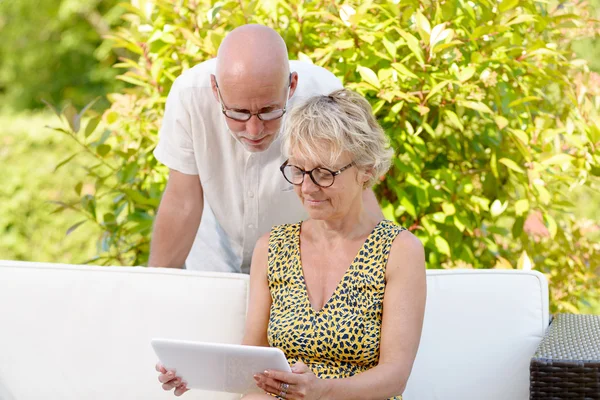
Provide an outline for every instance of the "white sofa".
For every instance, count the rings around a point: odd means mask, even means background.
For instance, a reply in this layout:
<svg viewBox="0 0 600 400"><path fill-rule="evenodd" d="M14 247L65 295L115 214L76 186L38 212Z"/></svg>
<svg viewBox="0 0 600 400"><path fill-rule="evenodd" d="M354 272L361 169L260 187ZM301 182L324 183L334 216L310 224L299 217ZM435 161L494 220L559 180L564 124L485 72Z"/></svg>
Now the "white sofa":
<svg viewBox="0 0 600 400"><path fill-rule="evenodd" d="M99 267L0 261L0 400L139 399L174 399L174 395L161 390L154 367L156 359L149 343L153 337L239 343L243 334L248 288L248 276L137 267ZM536 271L490 270L428 270L428 295L423 334L417 358L404 396L404 400L507 400L524 400L529 398L529 362L549 324L547 280ZM191 390L182 398L226 400L240 398L235 395Z"/></svg>

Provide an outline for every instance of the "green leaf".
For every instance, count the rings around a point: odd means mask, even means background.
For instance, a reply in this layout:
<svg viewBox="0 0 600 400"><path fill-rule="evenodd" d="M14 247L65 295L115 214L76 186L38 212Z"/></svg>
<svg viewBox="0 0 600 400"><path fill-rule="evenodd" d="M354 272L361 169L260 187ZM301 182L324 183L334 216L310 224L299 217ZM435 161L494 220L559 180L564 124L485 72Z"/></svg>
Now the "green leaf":
<svg viewBox="0 0 600 400"><path fill-rule="evenodd" d="M92 215L95 220L96 216L96 200L94 196L89 194L82 197L81 201L81 205L84 210L88 212Z"/></svg>
<svg viewBox="0 0 600 400"><path fill-rule="evenodd" d="M345 40L339 40L334 43L333 46L334 47L339 50L349 49L354 48L355 44L354 40L352 39L347 39Z"/></svg>
<svg viewBox="0 0 600 400"><path fill-rule="evenodd" d="M517 18L512 19L505 24L507 26L523 23L530 22L535 22L537 18L533 15L527 14L522 14L515 17Z"/></svg>
<svg viewBox="0 0 600 400"><path fill-rule="evenodd" d="M447 87L447 86L454 81L451 80L446 80L436 84L430 91L427 96L426 95L425 101L427 101L432 97L443 89Z"/></svg>
<svg viewBox="0 0 600 400"><path fill-rule="evenodd" d="M423 31L429 35L431 32L431 26L429 21L419 10L415 15L415 20L418 27Z"/></svg>
<svg viewBox="0 0 600 400"><path fill-rule="evenodd" d="M85 132L84 134L86 138L90 136L95 130L101 120L101 116L97 116L99 117L91 118L86 127Z"/></svg>
<svg viewBox="0 0 600 400"><path fill-rule="evenodd" d="M78 197L79 195L80 197L83 185L83 184L84 183L80 182L75 185L74 190Z"/></svg>
<svg viewBox="0 0 600 400"><path fill-rule="evenodd" d="M44 99L40 100L53 112L57 115L59 119L62 119L62 116L59 110L51 104L51 103Z"/></svg>
<svg viewBox="0 0 600 400"><path fill-rule="evenodd" d="M448 256L451 256L450 246L446 240L440 236L436 236L434 240L435 246L436 248L439 252Z"/></svg>
<svg viewBox="0 0 600 400"><path fill-rule="evenodd" d="M495 265L494 266L495 269L513 269L513 267L511 263L506 259L502 257L498 256L497 255L497 260Z"/></svg>
<svg viewBox="0 0 600 400"><path fill-rule="evenodd" d="M499 160L498 161L503 164L508 168L516 172L523 174L525 172L524 171L517 163L512 160L506 158L502 158Z"/></svg>
<svg viewBox="0 0 600 400"><path fill-rule="evenodd" d="M505 128L508 124L509 123L507 119L505 117L501 116L495 116L494 119L497 125L499 130L501 130Z"/></svg>
<svg viewBox="0 0 600 400"><path fill-rule="evenodd" d="M543 217L547 228L551 238L554 239L557 233L558 229L558 228L557 224L555 220L550 214L546 213L544 213Z"/></svg>
<svg viewBox="0 0 600 400"><path fill-rule="evenodd" d="M495 151L493 151L491 156L490 159L490 166L493 176L497 179L499 178L497 162L497 155Z"/></svg>
<svg viewBox="0 0 600 400"><path fill-rule="evenodd" d="M188 42L192 43L198 47L201 48L203 47L203 43L199 40L198 36L193 33L188 29L184 27L178 27L179 30ZM157 33L160 35L160 32Z"/></svg>
<svg viewBox="0 0 600 400"><path fill-rule="evenodd" d="M512 228L512 234L513 238L518 239L521 235L523 233L523 229L525 220L524 216L518 216L520 217L516 218Z"/></svg>
<svg viewBox="0 0 600 400"><path fill-rule="evenodd" d="M519 1L520 0L504 0L499 4L498 9L500 13L505 13L505 12L514 8L518 5Z"/></svg>
<svg viewBox="0 0 600 400"><path fill-rule="evenodd" d="M401 76L402 77L408 77L416 79L419 79L419 77L402 64L400 63L392 63L392 68L394 68Z"/></svg>
<svg viewBox="0 0 600 400"><path fill-rule="evenodd" d="M54 168L54 172L57 172L58 170L59 169L66 164L76 157L76 156L80 154L80 152L79 152L71 155L63 160Z"/></svg>
<svg viewBox="0 0 600 400"><path fill-rule="evenodd" d="M361 76L362 80L379 89L381 86L380 82L376 74L369 68L361 66L357 66L357 70Z"/></svg>
<svg viewBox="0 0 600 400"><path fill-rule="evenodd" d="M388 202L387 205L383 206L382 208L382 212L385 218L385 219L393 221L395 221L394 205L393 204Z"/></svg>
<svg viewBox="0 0 600 400"><path fill-rule="evenodd" d="M466 226L465 226L457 215L454 215L453 221L455 226L459 229L460 232L464 232L466 228Z"/></svg>
<svg viewBox="0 0 600 400"><path fill-rule="evenodd" d="M566 312L574 314L580 314L581 312L577 307L568 301L561 301L557 303L566 311Z"/></svg>
<svg viewBox="0 0 600 400"><path fill-rule="evenodd" d="M485 113L493 114L491 113L493 113L491 109L488 106L481 102L459 100L457 103L462 106L468 108Z"/></svg>
<svg viewBox="0 0 600 400"><path fill-rule="evenodd" d="M103 223L106 225L114 225L116 222L116 218L114 214L112 213L105 213L103 216Z"/></svg>
<svg viewBox="0 0 600 400"><path fill-rule="evenodd" d="M519 259L517 264L517 268L522 270L529 271L533 269L533 264L526 251L523 251Z"/></svg>
<svg viewBox="0 0 600 400"><path fill-rule="evenodd" d="M542 204L547 205L549 204L551 200L551 196L547 189L542 185L544 184L535 184L534 182L534 187L538 194L539 199Z"/></svg>
<svg viewBox="0 0 600 400"><path fill-rule="evenodd" d="M68 104L63 111L63 115L64 115L67 121L73 132L77 133L79 131L80 127L80 122L78 113L74 106L70 104Z"/></svg>
<svg viewBox="0 0 600 400"><path fill-rule="evenodd" d="M449 120L453 126L457 128L461 131L464 131L464 126L457 115L453 111L446 109L445 112Z"/></svg>
<svg viewBox="0 0 600 400"><path fill-rule="evenodd" d="M461 71L458 75L458 79L461 83L465 82L471 78L475 73L476 71L474 67L469 66L461 70Z"/></svg>
<svg viewBox="0 0 600 400"><path fill-rule="evenodd" d="M437 25L432 29L429 40L430 49L432 49L439 43L447 39L451 35L455 32L451 29L445 29L446 23L441 24Z"/></svg>
<svg viewBox="0 0 600 400"><path fill-rule="evenodd" d="M411 51L417 58L420 63L424 64L424 57L422 48L420 47L419 40L414 36L408 32L401 29L397 30L405 40L407 45Z"/></svg>
<svg viewBox="0 0 600 400"><path fill-rule="evenodd" d="M511 102L511 103L508 104L508 108L512 108L524 103L534 101L538 101L542 100L542 98L535 96L527 96L522 98L521 98Z"/></svg>
<svg viewBox="0 0 600 400"><path fill-rule="evenodd" d="M456 213L456 209L454 205L451 203L443 203L442 205L442 209L446 215L450 216L455 214Z"/></svg>
<svg viewBox="0 0 600 400"><path fill-rule="evenodd" d="M498 199L496 199L492 204L490 209L492 217L497 217L503 213L506 209L508 205L508 201L507 201L503 203Z"/></svg>
<svg viewBox="0 0 600 400"><path fill-rule="evenodd" d="M108 124L112 124L118 120L119 115L114 111L111 111L106 114L106 120Z"/></svg>
<svg viewBox="0 0 600 400"><path fill-rule="evenodd" d="M149 87L150 85L146 82L140 80L127 75L121 75L115 78L131 84L135 86L145 87Z"/></svg>
<svg viewBox="0 0 600 400"><path fill-rule="evenodd" d="M529 137L525 131L518 129L510 129L508 130L511 135L512 136L516 137L519 141L525 144L529 143Z"/></svg>
<svg viewBox="0 0 600 400"><path fill-rule="evenodd" d="M398 102L391 107L391 112L395 115L396 115L400 112L404 105L404 101L399 101L401 102Z"/></svg>
<svg viewBox="0 0 600 400"><path fill-rule="evenodd" d="M65 237L71 234L74 231L80 226L89 220L86 220L88 219L84 220L83 220L76 223L67 229Z"/></svg>
<svg viewBox="0 0 600 400"><path fill-rule="evenodd" d="M393 59L395 59L397 50L396 45L387 39L388 38L383 37L382 40L384 46L392 58Z"/></svg>
<svg viewBox="0 0 600 400"><path fill-rule="evenodd" d="M415 207L410 201L407 197L403 197L400 201L400 203L413 218L416 218L417 216Z"/></svg>
<svg viewBox="0 0 600 400"><path fill-rule="evenodd" d="M489 204L490 200L489 199L478 196L472 195L470 199L472 203L476 204L485 210L485 211L489 211Z"/></svg>
<svg viewBox="0 0 600 400"><path fill-rule="evenodd" d="M563 166L566 164L570 164L574 159L574 157L570 155L564 153L560 153L552 156L545 160L541 162L541 164L546 166L553 165L559 165Z"/></svg>
<svg viewBox="0 0 600 400"><path fill-rule="evenodd" d="M97 147L96 151L99 156L104 157L110 152L111 148L111 146L106 144L102 144Z"/></svg>
<svg viewBox="0 0 600 400"><path fill-rule="evenodd" d="M517 216L522 216L526 214L529 210L530 205L528 199L521 199L515 202L515 212Z"/></svg>

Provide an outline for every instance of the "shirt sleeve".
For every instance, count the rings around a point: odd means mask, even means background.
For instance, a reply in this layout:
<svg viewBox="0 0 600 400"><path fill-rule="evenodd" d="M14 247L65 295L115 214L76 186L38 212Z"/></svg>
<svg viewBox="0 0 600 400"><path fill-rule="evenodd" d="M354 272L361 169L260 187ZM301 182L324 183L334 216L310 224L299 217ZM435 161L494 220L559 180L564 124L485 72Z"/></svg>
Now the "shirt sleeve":
<svg viewBox="0 0 600 400"><path fill-rule="evenodd" d="M159 135L159 142L153 153L157 160L171 169L190 175L198 175L198 170L195 158L193 143L191 124L191 116L186 106L185 95L190 93L181 89L179 77L174 83L168 96L165 109L165 113Z"/></svg>

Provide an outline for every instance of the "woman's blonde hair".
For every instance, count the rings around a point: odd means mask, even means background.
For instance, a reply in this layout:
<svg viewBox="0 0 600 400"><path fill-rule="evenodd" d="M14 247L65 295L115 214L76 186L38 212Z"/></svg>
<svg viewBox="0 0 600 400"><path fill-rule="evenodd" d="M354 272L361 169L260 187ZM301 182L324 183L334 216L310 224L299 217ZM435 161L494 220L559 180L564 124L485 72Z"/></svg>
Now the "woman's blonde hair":
<svg viewBox="0 0 600 400"><path fill-rule="evenodd" d="M370 187L389 169L394 152L389 146L389 140L375 118L369 102L360 95L347 89L341 89L326 95L315 96L298 106L293 108L286 121L283 130L283 152L288 158L292 152L315 163L329 167L337 166L338 160L343 152L349 152L355 165L359 168L371 171L372 176L365 186Z"/></svg>

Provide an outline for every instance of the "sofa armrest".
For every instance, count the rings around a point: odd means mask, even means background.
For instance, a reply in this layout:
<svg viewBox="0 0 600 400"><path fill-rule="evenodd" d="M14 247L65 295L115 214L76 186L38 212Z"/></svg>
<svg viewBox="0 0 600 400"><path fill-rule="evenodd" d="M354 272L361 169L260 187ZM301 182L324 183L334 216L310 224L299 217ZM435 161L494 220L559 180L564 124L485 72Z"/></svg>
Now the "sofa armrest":
<svg viewBox="0 0 600 400"><path fill-rule="evenodd" d="M553 319L544 337L530 363L530 399L540 400L545 399L600 399L600 315L557 314Z"/></svg>

